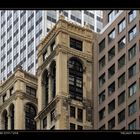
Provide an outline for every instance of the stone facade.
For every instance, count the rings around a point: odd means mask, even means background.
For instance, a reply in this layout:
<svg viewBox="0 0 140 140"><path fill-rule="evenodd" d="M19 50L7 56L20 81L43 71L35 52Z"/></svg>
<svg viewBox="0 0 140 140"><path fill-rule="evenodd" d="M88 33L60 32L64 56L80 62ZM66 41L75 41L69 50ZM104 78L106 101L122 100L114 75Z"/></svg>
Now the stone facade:
<svg viewBox="0 0 140 140"><path fill-rule="evenodd" d="M37 94L38 98L38 114L36 117L37 129L70 129L70 123L75 124L75 129L79 129L76 127L79 125L84 129L93 129L92 117L93 89L92 83L93 71L93 53L94 55L93 48L97 41L97 34L94 33L86 26L83 28L79 26L72 23L67 22L62 15L61 15L59 20L51 31L48 35L41 43L38 47L38 67L37 71L38 83L38 90ZM68 64L69 60L74 57L81 61L83 68L83 98L81 101L75 100L70 97L69 90L69 73ZM52 63L55 63L56 73L56 94L54 98L51 97L52 91L52 87L50 84L52 79L51 76L51 71L52 73L51 67ZM77 50L73 48L70 48L70 39L71 37L78 40L82 41L82 51ZM48 73L48 90L48 105L45 104L45 83L44 78L47 71ZM79 108L82 109L83 120L80 123L77 118L77 111ZM70 117L70 106L75 107L76 114L76 118ZM54 121L51 121L51 110L55 109ZM54 48L55 49L51 50L51 45L54 41ZM43 127L43 119L45 122L45 118L47 125ZM45 55L47 56L45 59Z"/></svg>
<svg viewBox="0 0 140 140"><path fill-rule="evenodd" d="M31 87L35 89L37 89L37 80L36 76L34 76L22 70L21 67L17 67L17 68L13 75L10 76L5 82L0 85L0 130L6 130L4 129L12 130L10 129L21 130L25 130L25 109L26 104L32 104L36 109L37 112L37 98L28 94L26 91L26 86ZM13 119L12 116L12 109L14 113ZM7 121L9 122L6 122L5 118L7 118Z"/></svg>

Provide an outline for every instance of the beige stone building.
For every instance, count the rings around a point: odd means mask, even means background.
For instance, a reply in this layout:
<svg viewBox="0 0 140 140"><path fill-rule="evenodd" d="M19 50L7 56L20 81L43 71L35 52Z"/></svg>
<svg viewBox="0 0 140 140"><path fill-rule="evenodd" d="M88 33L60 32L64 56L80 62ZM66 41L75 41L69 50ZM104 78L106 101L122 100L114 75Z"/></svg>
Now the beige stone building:
<svg viewBox="0 0 140 140"><path fill-rule="evenodd" d="M97 34L93 33L86 25L84 28L80 26L66 21L62 15L61 15L59 20L54 27L49 33L38 47L38 70L37 68L38 86L37 94L38 102L38 114L35 119L37 123L37 129L45 130L48 129L68 129L72 130L77 129L79 130L84 129L93 129L93 113L92 109L93 103L93 76L93 56L94 54L93 49L97 44Z"/></svg>
<svg viewBox="0 0 140 140"><path fill-rule="evenodd" d="M35 130L36 128L36 123L34 120L35 115L36 117L37 111L37 101L36 94L37 84L37 80L36 76L30 74L24 71L23 71L21 67L17 67L17 68L13 74L3 83L0 86L0 130Z"/></svg>

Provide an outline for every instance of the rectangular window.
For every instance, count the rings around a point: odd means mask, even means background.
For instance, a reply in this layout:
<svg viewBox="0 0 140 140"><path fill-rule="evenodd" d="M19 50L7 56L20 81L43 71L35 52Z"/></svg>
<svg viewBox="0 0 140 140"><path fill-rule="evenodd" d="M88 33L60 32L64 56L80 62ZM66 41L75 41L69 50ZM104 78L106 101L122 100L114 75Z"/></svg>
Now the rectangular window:
<svg viewBox="0 0 140 140"><path fill-rule="evenodd" d="M126 44L126 40L125 36L119 40L118 45L118 52L119 52L124 48Z"/></svg>
<svg viewBox="0 0 140 140"><path fill-rule="evenodd" d="M103 74L99 77L99 87L103 87L102 86L105 82L105 73Z"/></svg>
<svg viewBox="0 0 140 140"><path fill-rule="evenodd" d="M129 116L133 115L136 111L136 101L135 101L128 106L128 114Z"/></svg>
<svg viewBox="0 0 140 140"><path fill-rule="evenodd" d="M75 130L75 124L71 123L70 124L70 130Z"/></svg>
<svg viewBox="0 0 140 140"><path fill-rule="evenodd" d="M110 61L115 55L115 46L109 50L108 55L108 61Z"/></svg>
<svg viewBox="0 0 140 140"><path fill-rule="evenodd" d="M108 95L110 95L114 93L115 91L115 82L113 82L110 86L109 84L108 91Z"/></svg>
<svg viewBox="0 0 140 140"><path fill-rule="evenodd" d="M101 121L105 116L105 108L104 108L100 110L99 113L99 121Z"/></svg>
<svg viewBox="0 0 140 140"><path fill-rule="evenodd" d="M111 78L115 73L115 64L113 64L108 70L108 78Z"/></svg>
<svg viewBox="0 0 140 140"><path fill-rule="evenodd" d="M118 115L118 123L120 123L125 120L125 109L121 111Z"/></svg>
<svg viewBox="0 0 140 140"><path fill-rule="evenodd" d="M125 53L118 61L118 69L122 68L125 64Z"/></svg>
<svg viewBox="0 0 140 140"><path fill-rule="evenodd" d="M136 76L136 63L132 65L128 70L128 77L130 78L134 76L135 74Z"/></svg>
<svg viewBox="0 0 140 140"><path fill-rule="evenodd" d="M105 47L105 39L103 39L99 44L99 53L103 51Z"/></svg>
<svg viewBox="0 0 140 140"><path fill-rule="evenodd" d="M43 120L43 128L46 128L47 126L47 118L46 116Z"/></svg>
<svg viewBox="0 0 140 140"><path fill-rule="evenodd" d="M131 130L136 130L136 119L134 120L128 124L128 129Z"/></svg>
<svg viewBox="0 0 140 140"><path fill-rule="evenodd" d="M125 82L125 73L123 73L118 79L118 89L119 87L120 89L121 85L122 87Z"/></svg>
<svg viewBox="0 0 140 140"><path fill-rule="evenodd" d="M136 10L132 10L128 13L128 17L130 23L131 22L136 18Z"/></svg>
<svg viewBox="0 0 140 140"><path fill-rule="evenodd" d="M6 100L6 93L2 96L3 98L3 104Z"/></svg>
<svg viewBox="0 0 140 140"><path fill-rule="evenodd" d="M70 117L74 117L75 119L75 107L71 106L70 107Z"/></svg>
<svg viewBox="0 0 140 140"><path fill-rule="evenodd" d="M72 38L70 38L70 47L76 49L80 51L82 51L82 41L77 40Z"/></svg>
<svg viewBox="0 0 140 140"><path fill-rule="evenodd" d="M10 90L10 97L13 93L13 86Z"/></svg>
<svg viewBox="0 0 140 140"><path fill-rule="evenodd" d="M125 91L123 91L118 97L118 105L121 105L125 100Z"/></svg>
<svg viewBox="0 0 140 140"><path fill-rule="evenodd" d="M135 45L131 47L128 51L128 59L131 60L136 54L136 43Z"/></svg>
<svg viewBox="0 0 140 140"><path fill-rule="evenodd" d="M137 31L136 26L135 26L128 32L128 36L129 40L130 41L135 38Z"/></svg>
<svg viewBox="0 0 140 140"><path fill-rule="evenodd" d="M77 120L81 122L83 121L83 110L78 108L78 113L77 111L78 117L77 115Z"/></svg>
<svg viewBox="0 0 140 140"><path fill-rule="evenodd" d="M54 109L50 112L51 118L51 122L55 120L55 109Z"/></svg>
<svg viewBox="0 0 140 140"><path fill-rule="evenodd" d="M100 104L105 101L105 90L99 94L99 104Z"/></svg>
<svg viewBox="0 0 140 140"><path fill-rule="evenodd" d="M115 100L111 101L108 105L108 113L110 113L115 110Z"/></svg>
<svg viewBox="0 0 140 140"><path fill-rule="evenodd" d="M112 42L115 38L115 29L113 29L108 35L108 43Z"/></svg>
<svg viewBox="0 0 140 140"><path fill-rule="evenodd" d="M115 127L115 117L113 118L109 121L108 122L108 130L110 130Z"/></svg>
<svg viewBox="0 0 140 140"><path fill-rule="evenodd" d="M135 94L137 90L137 86L135 81L133 84L129 86L128 91L129 96L131 96Z"/></svg>
<svg viewBox="0 0 140 140"><path fill-rule="evenodd" d="M126 26L126 22L125 17L118 25L118 31L119 33L123 31L124 30Z"/></svg>
<svg viewBox="0 0 140 140"><path fill-rule="evenodd" d="M26 86L26 93L32 96L36 97L36 89L32 88L33 87Z"/></svg>
<svg viewBox="0 0 140 140"><path fill-rule="evenodd" d="M101 70L105 65L105 56L103 56L99 61L99 70Z"/></svg>

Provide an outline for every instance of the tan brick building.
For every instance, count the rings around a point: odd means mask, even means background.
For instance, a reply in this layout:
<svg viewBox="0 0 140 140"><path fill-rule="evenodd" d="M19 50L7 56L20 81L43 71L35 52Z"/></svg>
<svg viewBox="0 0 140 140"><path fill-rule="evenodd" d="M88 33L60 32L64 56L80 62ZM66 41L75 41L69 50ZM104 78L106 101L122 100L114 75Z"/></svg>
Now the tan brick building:
<svg viewBox="0 0 140 140"><path fill-rule="evenodd" d="M39 46L38 51L38 64L39 64L37 72L38 82L38 90L37 94L38 100L38 114L36 118L37 124L37 129L93 129L92 111L93 99L92 97L93 93L92 79L93 75L93 48L97 42L97 35L94 33L87 27L82 28L82 27L66 21L62 15L61 15L60 19L48 35L42 42Z"/></svg>
<svg viewBox="0 0 140 140"><path fill-rule="evenodd" d="M139 10L125 10L123 11L114 10L110 11L105 11L104 17L110 18L110 23L108 19L104 20L104 26L108 22L109 24L103 30L98 40L99 44L95 51L98 52L98 56L96 60L97 74L93 73L98 76L94 79L98 79L98 85L95 86L98 92L94 92L94 96L98 97L98 100L94 100L94 106L95 116L94 120L97 120L94 127L98 129L105 129L109 130L114 129L127 129L131 130L140 129L140 70L140 33L139 35L140 29L140 14ZM111 17L112 19L115 11L119 12L116 14L117 18L111 22Z"/></svg>
<svg viewBox="0 0 140 140"><path fill-rule="evenodd" d="M37 83L37 79L35 76L28 73L22 70L21 67L17 67L13 75L10 76L5 82L0 85L0 130L26 130L30 129L35 130L36 128L36 124L34 120L35 115L36 117L37 111L37 100L36 95Z"/></svg>

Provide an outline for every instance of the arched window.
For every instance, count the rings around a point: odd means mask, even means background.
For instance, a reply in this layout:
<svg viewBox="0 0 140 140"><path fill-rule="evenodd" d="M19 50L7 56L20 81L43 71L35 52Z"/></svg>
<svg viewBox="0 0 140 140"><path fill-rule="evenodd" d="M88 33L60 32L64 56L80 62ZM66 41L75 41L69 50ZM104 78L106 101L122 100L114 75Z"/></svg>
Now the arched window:
<svg viewBox="0 0 140 140"><path fill-rule="evenodd" d="M11 130L14 130L14 107L13 103L10 107L10 120Z"/></svg>
<svg viewBox="0 0 140 140"><path fill-rule="evenodd" d="M28 130L35 130L36 128L36 123L34 119L36 115L36 111L35 107L31 104L26 104L25 109L25 129Z"/></svg>
<svg viewBox="0 0 140 140"><path fill-rule="evenodd" d="M83 98L83 67L81 63L78 59L74 58L71 58L69 61L69 66L68 64L69 68L69 91L71 98L78 100L82 100Z"/></svg>
<svg viewBox="0 0 140 140"><path fill-rule="evenodd" d="M56 63L54 61L51 65L51 82L52 94L52 98L54 98L56 94Z"/></svg>
<svg viewBox="0 0 140 140"><path fill-rule="evenodd" d="M48 71L46 71L45 76L45 102L47 106L48 102L48 99L49 87L48 85L49 83Z"/></svg>
<svg viewBox="0 0 140 140"><path fill-rule="evenodd" d="M3 118L4 130L8 130L8 120L7 111L5 109L3 113Z"/></svg>

